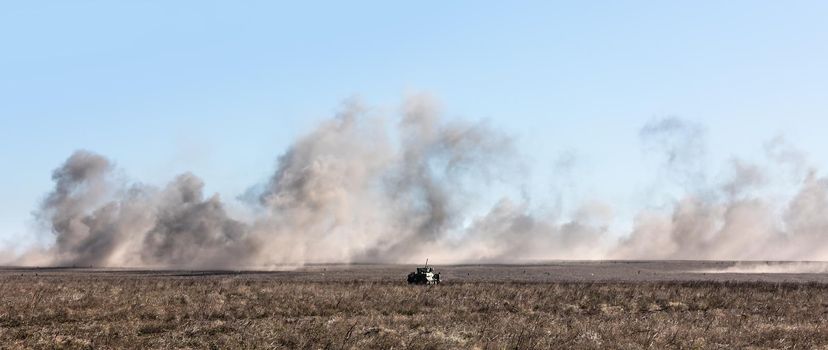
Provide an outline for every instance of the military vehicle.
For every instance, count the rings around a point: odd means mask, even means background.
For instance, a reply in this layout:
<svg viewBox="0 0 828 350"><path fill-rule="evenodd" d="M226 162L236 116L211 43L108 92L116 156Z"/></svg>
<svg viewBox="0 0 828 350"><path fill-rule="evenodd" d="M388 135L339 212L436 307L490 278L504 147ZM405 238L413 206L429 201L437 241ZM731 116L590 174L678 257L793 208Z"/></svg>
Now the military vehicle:
<svg viewBox="0 0 828 350"><path fill-rule="evenodd" d="M409 284L427 284L427 285L440 283L440 273L434 273L433 268L428 266L428 258L424 267L417 267L416 272L412 272L408 274L407 280Z"/></svg>

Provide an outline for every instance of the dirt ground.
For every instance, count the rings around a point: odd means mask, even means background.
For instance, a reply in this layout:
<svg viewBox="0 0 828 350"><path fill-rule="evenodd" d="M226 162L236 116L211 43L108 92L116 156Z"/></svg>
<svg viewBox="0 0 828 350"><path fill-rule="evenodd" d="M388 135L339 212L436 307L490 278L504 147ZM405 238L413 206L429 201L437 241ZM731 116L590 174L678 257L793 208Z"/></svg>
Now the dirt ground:
<svg viewBox="0 0 828 350"><path fill-rule="evenodd" d="M444 283L475 282L507 283L512 282L535 283L583 282L640 282L697 281L795 283L828 283L828 262L769 262L759 261L745 262L723 261L559 261L531 264L478 264L456 265L431 265L441 276ZM0 277L7 277L15 275L32 277L36 275L43 277L78 275L90 277L146 277L150 278L215 276L238 277L286 282L345 282L354 281L389 282L404 282L407 274L414 270L415 265L351 264L317 264L300 267L287 266L272 270L178 270L79 268L0 267ZM785 271L785 273L762 273L768 271ZM751 272L728 272L734 270Z"/></svg>
<svg viewBox="0 0 828 350"><path fill-rule="evenodd" d="M638 262L559 262L525 265L478 265L434 266L445 282L438 286L408 286L404 279L414 265L313 265L286 271L218 271L48 268L0 268L0 348L305 348L309 349L340 348L539 348L828 348L828 275L821 263L802 264L675 261L642 261ZM727 273L733 271L808 271L813 273Z"/></svg>

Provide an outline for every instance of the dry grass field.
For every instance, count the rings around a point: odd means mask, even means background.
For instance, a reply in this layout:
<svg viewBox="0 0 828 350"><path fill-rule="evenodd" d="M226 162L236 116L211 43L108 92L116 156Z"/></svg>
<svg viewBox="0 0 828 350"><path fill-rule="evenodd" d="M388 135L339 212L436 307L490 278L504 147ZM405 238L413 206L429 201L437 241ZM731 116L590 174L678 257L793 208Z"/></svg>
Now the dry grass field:
<svg viewBox="0 0 828 350"><path fill-rule="evenodd" d="M548 349L553 348L728 348L828 348L828 291L821 275L692 275L682 275L680 266L653 264L572 264L533 266L460 266L443 268L446 282L438 286L409 286L403 282L407 266L318 266L290 272L215 272L42 269L4 269L0 273L0 348L291 348L311 349L488 348Z"/></svg>

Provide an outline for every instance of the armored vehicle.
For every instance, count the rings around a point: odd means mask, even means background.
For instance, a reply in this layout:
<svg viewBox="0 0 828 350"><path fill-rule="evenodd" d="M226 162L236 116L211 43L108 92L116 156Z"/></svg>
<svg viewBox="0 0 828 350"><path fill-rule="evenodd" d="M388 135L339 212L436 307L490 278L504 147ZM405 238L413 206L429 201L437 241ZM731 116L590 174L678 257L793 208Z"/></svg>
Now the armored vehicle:
<svg viewBox="0 0 828 350"><path fill-rule="evenodd" d="M416 272L412 272L408 274L407 280L409 284L440 284L440 274L434 272L432 267L428 267L428 260L426 260L426 265L423 267L417 267Z"/></svg>

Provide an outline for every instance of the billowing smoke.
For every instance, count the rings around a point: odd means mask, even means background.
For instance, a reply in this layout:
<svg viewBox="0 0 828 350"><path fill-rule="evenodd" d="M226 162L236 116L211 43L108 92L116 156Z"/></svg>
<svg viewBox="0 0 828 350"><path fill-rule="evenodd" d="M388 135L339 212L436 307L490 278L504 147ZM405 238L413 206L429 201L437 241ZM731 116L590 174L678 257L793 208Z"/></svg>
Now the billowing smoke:
<svg viewBox="0 0 828 350"><path fill-rule="evenodd" d="M632 233L622 238L618 246L609 252L609 257L624 259L648 258L653 259L759 260L828 260L828 179L818 176L815 170L807 166L804 154L794 149L780 137L765 145L767 162L765 166L734 158L730 161L728 175L721 182L686 188L684 196L678 198L667 213L656 211L644 211L637 216ZM782 182L795 183L797 190L791 195L773 194L770 179L778 167L790 167ZM702 137L700 133L687 131L688 124L672 129L680 135L693 134ZM686 151L668 147L668 154L701 154L694 151ZM699 143L682 141L683 146L694 147ZM698 170L698 178L705 178L704 171ZM682 122L671 121L670 126L682 125ZM810 169L803 178L801 169Z"/></svg>
<svg viewBox="0 0 828 350"><path fill-rule="evenodd" d="M265 186L253 186L260 191L252 218L244 221L230 217L218 195L204 196L202 180L191 174L181 175L161 189L118 180L112 163L102 156L85 151L75 152L53 175L56 186L43 202L37 213L38 218L55 237L55 245L44 252L30 252L22 261L56 265L210 267L291 265L312 262L392 261L419 260L423 254L443 255L454 262L468 257L452 255L449 250L435 251L449 235L466 242L462 227L474 194L473 187L493 181L514 161L514 151L511 140L484 123L444 122L435 102L423 95L407 99L396 128L389 130L386 119L373 116L356 103L347 103L341 113L297 141L279 158L276 171Z"/></svg>
<svg viewBox="0 0 828 350"><path fill-rule="evenodd" d="M780 138L766 144L766 165L733 158L724 176L712 177L705 169L704 127L676 118L657 119L641 128L640 135L647 151L659 153L666 176L683 189L669 204L640 211L630 232L612 232L613 208L602 202L585 202L565 217L560 210L545 211L531 205L529 195L504 195L487 210L474 210L487 188L508 187L520 168L520 157L511 139L483 122L444 121L437 103L425 95L408 98L397 117L380 117L355 102L347 102L340 113L293 143L278 159L273 176L245 193L248 215L232 217L219 195L205 195L203 180L186 172L160 188L124 180L111 160L87 151L76 151L52 175L55 185L36 212L37 221L55 237L53 246L25 253L16 263L39 265L226 268L294 266L314 262L413 262L429 256L444 263L475 262L519 262L555 259L746 259L819 260L828 258L828 182L807 166L805 157ZM771 195L773 170L784 167L785 180L798 182L798 191L786 197Z"/></svg>
<svg viewBox="0 0 828 350"><path fill-rule="evenodd" d="M247 226L228 217L218 196L205 199L202 193L203 184L200 179L190 174L180 175L164 189L158 190L137 184L125 185L115 177L113 164L102 156L85 151L77 151L62 166L55 170L52 177L56 184L54 191L47 196L36 215L55 234L55 244L48 252L46 260L40 253L35 261L67 266L197 266L212 267L244 262L255 250L246 235Z"/></svg>

